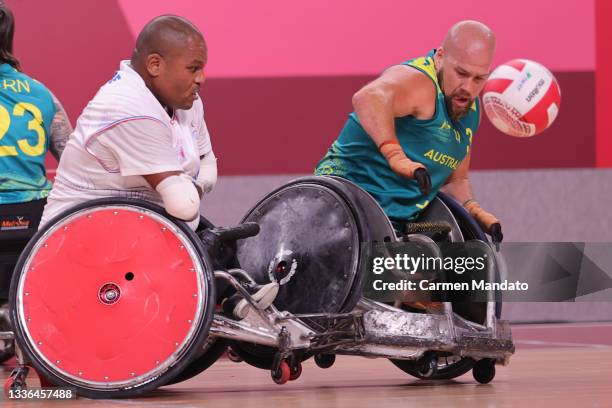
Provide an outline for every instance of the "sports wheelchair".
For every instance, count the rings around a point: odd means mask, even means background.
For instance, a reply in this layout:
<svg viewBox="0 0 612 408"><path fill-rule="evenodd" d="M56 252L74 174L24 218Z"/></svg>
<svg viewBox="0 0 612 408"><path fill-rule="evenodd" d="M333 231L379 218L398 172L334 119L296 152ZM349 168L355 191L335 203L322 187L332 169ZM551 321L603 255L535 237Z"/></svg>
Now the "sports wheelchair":
<svg viewBox="0 0 612 408"><path fill-rule="evenodd" d="M495 375L495 364L507 364L514 351L509 325L500 319L501 305L494 302L445 302L442 313L414 312L363 297L363 242L394 242L400 240L379 205L365 191L345 179L324 176L297 179L268 194L247 213L237 228L216 228L202 218L205 228L197 233L156 206L146 202L116 198L100 199L76 206L55 218L36 233L20 256L12 278L9 305L19 365L10 376L4 389L24 388L30 365L37 371L42 383L75 388L79 395L92 398L115 398L139 396L159 387L190 379L212 365L227 349L230 357L269 371L278 385L300 377L302 361L312 357L320 368L331 367L337 354L387 358L407 374L423 379L450 379L471 371L479 383L489 383ZM482 230L458 204L441 193L422 214L419 223L443 223L448 226L447 239L457 242L474 239L487 242ZM239 321L216 310L221 293L239 291L252 306L246 318ZM262 310L245 289L243 282L267 283L275 279L281 286L273 305ZM425 234L411 233L408 239L434 242Z"/></svg>

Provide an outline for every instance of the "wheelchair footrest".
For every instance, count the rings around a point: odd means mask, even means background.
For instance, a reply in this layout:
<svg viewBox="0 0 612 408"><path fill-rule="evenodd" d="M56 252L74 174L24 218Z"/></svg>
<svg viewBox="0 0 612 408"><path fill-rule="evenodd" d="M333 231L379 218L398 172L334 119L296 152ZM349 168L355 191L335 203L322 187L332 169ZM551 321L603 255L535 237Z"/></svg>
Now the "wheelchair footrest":
<svg viewBox="0 0 612 408"><path fill-rule="evenodd" d="M449 351L461 355L476 357L501 357L514 353L514 348L509 329L505 322L497 322L495 330L483 328L465 327L465 322L455 322L451 315L441 314L429 314L386 311L367 311L363 317L364 327L366 335L365 340L366 344L400 347L409 347L432 350Z"/></svg>
<svg viewBox="0 0 612 408"><path fill-rule="evenodd" d="M364 316L364 324L367 336L367 341L380 344L389 344L398 345L406 343L404 342L413 343L419 340L426 340L441 344L451 343L453 339L452 331L447 316L443 314L410 313L405 311L379 311L368 311Z"/></svg>
<svg viewBox="0 0 612 408"><path fill-rule="evenodd" d="M476 336L471 336L462 336L457 342L457 346L461 353L462 354L469 355L473 357L488 357L491 351L503 352L509 354L513 354L515 350L514 344L511 340L495 338L491 338Z"/></svg>

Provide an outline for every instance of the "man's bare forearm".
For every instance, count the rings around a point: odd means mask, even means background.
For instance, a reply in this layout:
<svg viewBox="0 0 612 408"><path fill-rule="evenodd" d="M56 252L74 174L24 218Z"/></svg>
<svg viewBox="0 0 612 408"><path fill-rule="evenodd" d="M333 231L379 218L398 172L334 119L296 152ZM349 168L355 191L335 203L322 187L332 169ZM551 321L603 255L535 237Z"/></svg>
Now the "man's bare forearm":
<svg viewBox="0 0 612 408"><path fill-rule="evenodd" d="M441 191L449 195L457 201L462 205L468 201L474 199L474 196L471 184L469 178L461 178L459 179L455 179L450 181L441 188Z"/></svg>

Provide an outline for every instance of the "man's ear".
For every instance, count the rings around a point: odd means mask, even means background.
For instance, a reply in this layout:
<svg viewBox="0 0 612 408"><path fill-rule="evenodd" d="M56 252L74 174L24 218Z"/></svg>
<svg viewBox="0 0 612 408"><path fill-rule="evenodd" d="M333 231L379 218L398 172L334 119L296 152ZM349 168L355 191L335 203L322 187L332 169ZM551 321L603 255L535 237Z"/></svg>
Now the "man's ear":
<svg viewBox="0 0 612 408"><path fill-rule="evenodd" d="M163 59L161 55L157 53L152 53L147 56L146 61L146 67L147 71L151 77L156 77L160 75L161 70L163 67L164 63Z"/></svg>
<svg viewBox="0 0 612 408"><path fill-rule="evenodd" d="M434 61L439 70L440 66L441 68L442 61L445 54L445 51L443 47L441 45L436 51L435 55L434 56Z"/></svg>

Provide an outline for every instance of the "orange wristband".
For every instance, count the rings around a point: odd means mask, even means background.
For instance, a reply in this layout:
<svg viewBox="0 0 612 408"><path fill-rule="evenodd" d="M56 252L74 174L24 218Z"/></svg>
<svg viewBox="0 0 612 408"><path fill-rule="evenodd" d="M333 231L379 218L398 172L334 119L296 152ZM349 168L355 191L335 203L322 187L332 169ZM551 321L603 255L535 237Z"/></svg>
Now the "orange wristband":
<svg viewBox="0 0 612 408"><path fill-rule="evenodd" d="M378 147L379 152L383 147L384 146L390 144L399 145L399 144L398 140L394 139L390 140L383 141Z"/></svg>
<svg viewBox="0 0 612 408"><path fill-rule="evenodd" d="M414 177L414 173L417 169L426 167L422 164L417 162L414 162L408 158L402 148L397 141L385 141L380 146L380 152L387 161L392 171L401 176L412 179Z"/></svg>

